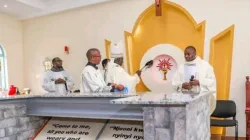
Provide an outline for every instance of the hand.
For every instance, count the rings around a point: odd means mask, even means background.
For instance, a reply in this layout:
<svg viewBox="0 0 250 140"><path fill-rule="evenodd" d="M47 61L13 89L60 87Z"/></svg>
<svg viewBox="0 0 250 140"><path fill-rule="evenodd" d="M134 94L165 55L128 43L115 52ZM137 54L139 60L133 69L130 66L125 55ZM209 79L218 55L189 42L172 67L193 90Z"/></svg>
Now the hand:
<svg viewBox="0 0 250 140"><path fill-rule="evenodd" d="M56 84L63 84L67 82L63 79L60 78L56 80L55 83Z"/></svg>
<svg viewBox="0 0 250 140"><path fill-rule="evenodd" d="M125 88L124 87L123 85L117 85L116 88L117 89L120 91L121 91Z"/></svg>
<svg viewBox="0 0 250 140"><path fill-rule="evenodd" d="M116 89L114 88L118 85L114 83L110 83L110 86L114 89Z"/></svg>
<svg viewBox="0 0 250 140"><path fill-rule="evenodd" d="M186 82L182 84L182 88L185 89L191 89L191 87L190 83Z"/></svg>
<svg viewBox="0 0 250 140"><path fill-rule="evenodd" d="M199 81L195 79L194 80L189 82L191 86L199 86Z"/></svg>
<svg viewBox="0 0 250 140"><path fill-rule="evenodd" d="M141 70L137 70L139 71L136 71L136 73L140 78L141 74Z"/></svg>

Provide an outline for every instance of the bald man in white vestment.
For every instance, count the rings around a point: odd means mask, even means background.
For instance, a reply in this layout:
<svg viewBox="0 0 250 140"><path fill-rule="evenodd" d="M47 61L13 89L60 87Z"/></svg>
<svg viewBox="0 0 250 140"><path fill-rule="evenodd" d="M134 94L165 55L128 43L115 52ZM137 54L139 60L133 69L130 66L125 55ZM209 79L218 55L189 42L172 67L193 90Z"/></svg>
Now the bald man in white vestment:
<svg viewBox="0 0 250 140"><path fill-rule="evenodd" d="M86 55L88 59L88 62L83 71L81 75L81 83L80 87L81 87L80 91L84 93L103 92L111 92L115 90L113 89L123 90L124 86L113 83L110 83L106 84L104 80L104 78L100 70L97 66L98 65L99 65L101 60L101 56L99 50L95 48L91 48L93 49L89 49Z"/></svg>
<svg viewBox="0 0 250 140"><path fill-rule="evenodd" d="M43 78L42 84L42 88L50 93L53 93L57 95L65 95L70 91L73 89L74 85L72 79L72 77L63 69L62 64L62 60L58 57L57 57L52 60L52 62L53 66L51 70L45 73L44 77Z"/></svg>
<svg viewBox="0 0 250 140"><path fill-rule="evenodd" d="M196 56L196 51L195 47L191 46L188 46L185 50L184 54L186 62L183 64L179 65L179 66L176 72L172 78L172 84L176 91L189 91L195 93L210 91L215 92L211 98L210 113L212 114L215 109L216 105L216 80L213 68L209 63L201 59L200 57Z"/></svg>
<svg viewBox="0 0 250 140"><path fill-rule="evenodd" d="M140 81L140 79L141 71L139 70L133 75L128 74L122 66L123 64L123 57L124 53L123 44L122 42L117 43L119 44L114 44L111 46L111 50L110 54L111 58L110 61L107 66L107 71L104 78L106 83L115 83L123 85L127 88L127 92L131 93L135 93L136 91L135 87Z"/></svg>

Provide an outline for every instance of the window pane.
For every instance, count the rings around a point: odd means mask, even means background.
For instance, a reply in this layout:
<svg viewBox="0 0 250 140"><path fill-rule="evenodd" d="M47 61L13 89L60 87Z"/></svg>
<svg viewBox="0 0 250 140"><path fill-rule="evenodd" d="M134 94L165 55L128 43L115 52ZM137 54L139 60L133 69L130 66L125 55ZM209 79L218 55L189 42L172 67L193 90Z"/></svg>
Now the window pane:
<svg viewBox="0 0 250 140"><path fill-rule="evenodd" d="M0 83L0 88L3 89L4 89L4 76L3 63L3 57L0 57L0 80L1 78Z"/></svg>
<svg viewBox="0 0 250 140"><path fill-rule="evenodd" d="M2 57L3 53L3 49L1 45L0 46L0 54Z"/></svg>
<svg viewBox="0 0 250 140"><path fill-rule="evenodd" d="M7 70L7 62L6 60L5 53L1 45L0 46L0 88L3 90L7 90L8 86L7 88L8 84L8 81L7 76L8 78L7 73L8 73Z"/></svg>

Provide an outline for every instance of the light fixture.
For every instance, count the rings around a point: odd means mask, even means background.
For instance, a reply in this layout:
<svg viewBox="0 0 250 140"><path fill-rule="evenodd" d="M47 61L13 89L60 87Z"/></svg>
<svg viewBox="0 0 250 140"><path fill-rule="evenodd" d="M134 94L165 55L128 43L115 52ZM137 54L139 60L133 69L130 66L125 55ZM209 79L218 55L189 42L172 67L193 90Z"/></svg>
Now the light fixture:
<svg viewBox="0 0 250 140"><path fill-rule="evenodd" d="M4 4L4 7L7 8L9 6L6 4Z"/></svg>

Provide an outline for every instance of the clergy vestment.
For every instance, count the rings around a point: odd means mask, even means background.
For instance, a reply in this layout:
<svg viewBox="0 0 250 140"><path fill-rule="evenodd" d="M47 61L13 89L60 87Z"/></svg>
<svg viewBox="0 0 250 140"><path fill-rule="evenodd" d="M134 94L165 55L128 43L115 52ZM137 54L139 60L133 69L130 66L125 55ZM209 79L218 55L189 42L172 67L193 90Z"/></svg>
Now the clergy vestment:
<svg viewBox="0 0 250 140"><path fill-rule="evenodd" d="M72 79L72 78L66 71L62 69L63 70L58 71L54 71L50 70L51 71L46 72L43 78L42 84L42 88L50 93L53 93L57 95L65 95L70 91L73 89L74 85ZM60 78L63 79L66 81L66 84L62 83L63 84L55 84L55 81Z"/></svg>
<svg viewBox="0 0 250 140"><path fill-rule="evenodd" d="M81 75L81 83L80 88L81 86L81 92L85 93L102 92L110 92L112 88L111 86L107 86L107 84L105 82L102 74L98 67L96 65L92 64L89 62L84 69Z"/></svg>
<svg viewBox="0 0 250 140"><path fill-rule="evenodd" d="M138 75L136 74L132 75L132 76L127 73L120 65L116 64L112 61L108 63L108 66L107 71L105 76L106 81L104 82L109 83L113 83L120 84L127 88L128 92L131 93L136 92L135 88L136 86L140 81L140 79Z"/></svg>
<svg viewBox="0 0 250 140"><path fill-rule="evenodd" d="M190 81L191 75L195 76L194 77L194 79L199 80L199 86L194 86L192 89L192 91L198 91L203 92L210 91L215 92L211 98L210 113L214 113L213 112L216 106L216 80L213 68L212 67L209 63L203 60L199 57L197 55L196 59L190 62L187 62L184 64L179 65L179 66L175 74L173 75L172 80L172 84L176 91L182 91L182 84Z"/></svg>
<svg viewBox="0 0 250 140"><path fill-rule="evenodd" d="M124 68L119 65L113 62L116 60L114 59L123 58L124 50L123 44L125 44L121 41L116 44L111 44L110 54L111 58L110 61L107 66L107 70L105 76L105 82L108 83L114 83L119 84L124 86L127 91L127 92L132 93L136 92L135 88L136 86L140 81L140 79L138 75L136 74L132 75L132 76L127 73L124 69Z"/></svg>
<svg viewBox="0 0 250 140"><path fill-rule="evenodd" d="M103 75L105 83L107 81L106 79L107 78L107 67L108 67L108 63L104 69L103 68L102 75ZM108 62L109 63L109 62Z"/></svg>

